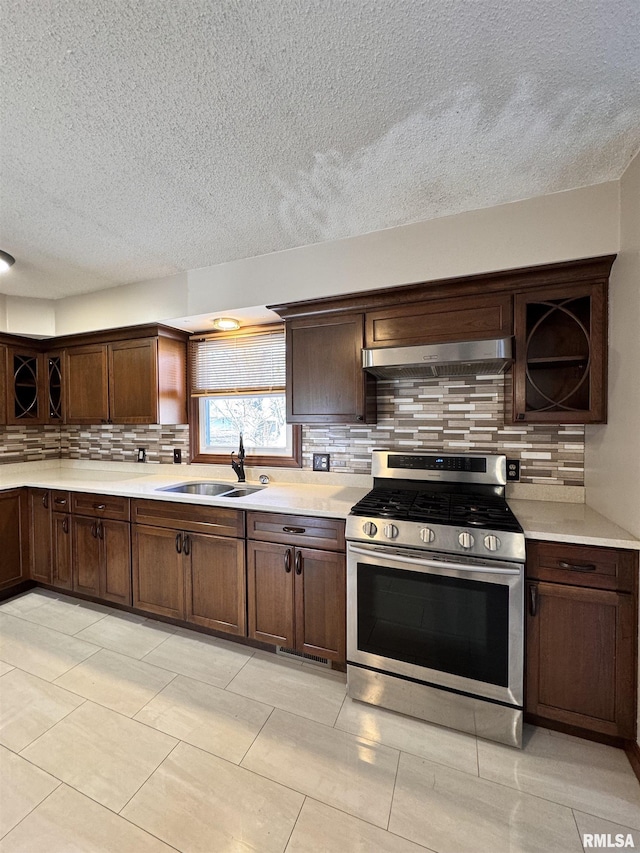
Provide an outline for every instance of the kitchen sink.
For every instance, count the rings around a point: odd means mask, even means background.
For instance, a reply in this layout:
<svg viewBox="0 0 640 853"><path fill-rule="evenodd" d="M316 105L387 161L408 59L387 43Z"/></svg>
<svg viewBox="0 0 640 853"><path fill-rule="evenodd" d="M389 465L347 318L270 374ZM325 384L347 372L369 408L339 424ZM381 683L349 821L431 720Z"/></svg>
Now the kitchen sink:
<svg viewBox="0 0 640 853"><path fill-rule="evenodd" d="M210 481L202 481L198 482L190 482L168 487L163 487L157 490L185 494L201 495L213 497L243 497L254 493L260 491L262 487L241 487L235 488L231 483L222 483Z"/></svg>

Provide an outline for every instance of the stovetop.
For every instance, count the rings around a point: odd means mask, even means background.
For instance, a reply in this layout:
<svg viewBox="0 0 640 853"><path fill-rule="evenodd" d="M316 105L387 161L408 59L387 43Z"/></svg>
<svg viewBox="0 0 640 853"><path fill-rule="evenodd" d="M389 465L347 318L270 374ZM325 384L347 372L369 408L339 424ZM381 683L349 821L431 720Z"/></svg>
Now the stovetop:
<svg viewBox="0 0 640 853"><path fill-rule="evenodd" d="M520 525L508 506L504 497L493 494L481 494L462 491L449 491L435 488L417 489L401 489L384 486L377 486L352 508L351 514L364 517L418 522L425 524L449 524L466 527L487 528L498 531L521 532Z"/></svg>

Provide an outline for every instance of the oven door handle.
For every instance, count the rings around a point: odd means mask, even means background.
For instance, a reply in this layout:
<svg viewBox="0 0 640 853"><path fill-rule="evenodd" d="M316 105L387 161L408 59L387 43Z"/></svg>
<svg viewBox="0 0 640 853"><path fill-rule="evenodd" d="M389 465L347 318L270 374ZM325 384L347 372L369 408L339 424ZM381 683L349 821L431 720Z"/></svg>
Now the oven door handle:
<svg viewBox="0 0 640 853"><path fill-rule="evenodd" d="M424 558L413 558L400 555L379 549L363 549L350 545L348 553L352 553L365 556L379 556L384 557L390 562L398 562L419 567L427 567L460 571L464 571L482 574L518 575L522 572L520 568L509 569L486 566L480 566L461 563L446 563Z"/></svg>

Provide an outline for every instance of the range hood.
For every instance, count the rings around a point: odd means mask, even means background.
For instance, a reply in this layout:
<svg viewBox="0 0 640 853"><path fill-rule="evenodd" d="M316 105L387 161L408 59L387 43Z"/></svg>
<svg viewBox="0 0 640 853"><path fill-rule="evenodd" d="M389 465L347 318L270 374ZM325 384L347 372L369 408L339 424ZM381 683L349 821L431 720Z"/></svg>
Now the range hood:
<svg viewBox="0 0 640 853"><path fill-rule="evenodd" d="M381 379L401 379L470 376L481 374L499 374L508 370L512 363L512 338L400 347L362 349L362 367L368 372Z"/></svg>

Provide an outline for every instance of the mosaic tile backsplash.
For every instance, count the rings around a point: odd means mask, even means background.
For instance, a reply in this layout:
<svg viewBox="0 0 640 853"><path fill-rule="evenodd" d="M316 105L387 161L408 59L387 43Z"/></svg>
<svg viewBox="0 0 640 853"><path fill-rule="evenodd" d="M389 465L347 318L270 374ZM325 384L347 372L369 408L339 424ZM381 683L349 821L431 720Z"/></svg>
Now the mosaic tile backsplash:
<svg viewBox="0 0 640 853"><path fill-rule="evenodd" d="M371 473L370 450L374 448L463 453L468 452L502 453L521 461L521 482L528 483L583 486L584 482L584 426L505 424L505 385L512 380L508 374L504 377L444 379L434 381L400 380L378 382L378 422L371 426L311 426L303 428L303 467L311 469L313 452L330 453L331 470L353 473Z"/></svg>
<svg viewBox="0 0 640 853"><path fill-rule="evenodd" d="M332 470L344 473L369 474L371 469L371 448L430 450L441 452L481 452L502 453L521 461L521 483L582 486L584 482L584 426L564 426L504 424L505 386L512 378L502 377L443 379L426 383L416 380L378 381L378 424L370 426L303 426L303 468L311 469L313 452L330 453ZM173 448L180 447L184 462L189 458L189 426L134 426L105 425L101 426L29 427L0 427L0 463L62 458L127 462L135 461L138 447L146 447L148 461L173 462Z"/></svg>

